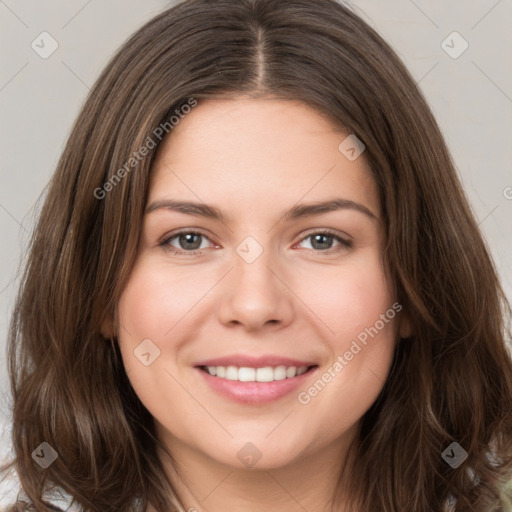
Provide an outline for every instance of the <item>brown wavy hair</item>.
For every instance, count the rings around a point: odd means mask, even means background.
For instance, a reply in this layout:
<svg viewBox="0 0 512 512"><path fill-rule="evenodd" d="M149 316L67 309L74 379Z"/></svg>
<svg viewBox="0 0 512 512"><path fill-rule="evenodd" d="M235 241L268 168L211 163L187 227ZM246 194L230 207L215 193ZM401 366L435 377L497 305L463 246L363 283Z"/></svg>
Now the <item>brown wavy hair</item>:
<svg viewBox="0 0 512 512"><path fill-rule="evenodd" d="M143 510L150 503L160 512L183 508L163 470L152 418L135 394L126 375L115 339L106 341L99 332L103 322L115 318L116 306L135 260L156 144L120 181L113 177L163 122L190 99L269 96L300 101L329 117L336 126L361 138L378 188L386 227L385 259L397 289L398 299L411 319L415 334L397 344L391 372L378 399L361 419L360 435L352 448L357 455L350 476L348 510L360 512L421 512L449 510L449 498L458 512L503 512L512 510L512 360L505 338L510 335L510 307L501 288L492 259L470 209L442 135L416 83L389 45L351 9L333 0L188 0L161 13L136 32L118 51L95 84L75 124L45 196L13 314L9 337L9 358L13 403L15 462L24 489L36 510L47 511L42 490L54 484L72 495L85 510L94 512ZM44 440L57 450L59 457L50 467L41 471L30 454ZM454 470L440 456L454 440L468 452L468 459ZM115 185L101 199L98 192L108 180Z"/></svg>

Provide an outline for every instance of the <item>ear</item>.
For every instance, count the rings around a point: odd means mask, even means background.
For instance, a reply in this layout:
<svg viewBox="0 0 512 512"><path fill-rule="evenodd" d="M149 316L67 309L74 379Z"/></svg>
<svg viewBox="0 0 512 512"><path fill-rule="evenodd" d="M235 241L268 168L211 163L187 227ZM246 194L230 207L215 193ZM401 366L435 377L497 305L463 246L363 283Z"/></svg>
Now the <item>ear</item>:
<svg viewBox="0 0 512 512"><path fill-rule="evenodd" d="M103 321L100 331L101 335L106 339L110 339L114 337L115 337L115 328L113 320L109 317Z"/></svg>
<svg viewBox="0 0 512 512"><path fill-rule="evenodd" d="M399 322L399 338L408 338L412 335L414 330L413 327L412 322L408 313L404 310L400 313Z"/></svg>

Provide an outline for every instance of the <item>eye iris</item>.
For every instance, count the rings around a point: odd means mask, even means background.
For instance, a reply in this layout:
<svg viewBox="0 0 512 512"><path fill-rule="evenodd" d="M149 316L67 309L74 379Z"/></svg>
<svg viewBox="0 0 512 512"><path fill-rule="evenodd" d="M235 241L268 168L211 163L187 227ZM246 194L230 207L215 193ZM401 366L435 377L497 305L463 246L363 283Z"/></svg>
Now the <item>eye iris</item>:
<svg viewBox="0 0 512 512"><path fill-rule="evenodd" d="M318 249L329 249L332 244L332 241L333 237L329 235L321 234L315 234L317 235L312 235L312 244L313 248ZM314 245L318 242L319 242L319 247ZM327 242L324 241L327 239Z"/></svg>
<svg viewBox="0 0 512 512"><path fill-rule="evenodd" d="M179 242L180 246L184 249L194 250L200 247L201 243L200 243L202 235L194 233L183 234L179 235ZM195 236L197 239L195 243L192 241Z"/></svg>

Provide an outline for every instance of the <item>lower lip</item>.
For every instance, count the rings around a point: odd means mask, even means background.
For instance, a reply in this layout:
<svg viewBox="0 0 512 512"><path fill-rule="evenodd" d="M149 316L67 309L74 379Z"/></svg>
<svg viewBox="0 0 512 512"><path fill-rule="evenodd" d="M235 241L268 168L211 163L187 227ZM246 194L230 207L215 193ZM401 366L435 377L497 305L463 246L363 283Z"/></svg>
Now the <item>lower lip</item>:
<svg viewBox="0 0 512 512"><path fill-rule="evenodd" d="M214 391L237 402L248 404L262 404L271 402L279 399L289 394L301 386L315 371L319 367L313 367L302 375L277 381L267 382L244 382L225 379L210 375L208 372L196 367L196 368Z"/></svg>

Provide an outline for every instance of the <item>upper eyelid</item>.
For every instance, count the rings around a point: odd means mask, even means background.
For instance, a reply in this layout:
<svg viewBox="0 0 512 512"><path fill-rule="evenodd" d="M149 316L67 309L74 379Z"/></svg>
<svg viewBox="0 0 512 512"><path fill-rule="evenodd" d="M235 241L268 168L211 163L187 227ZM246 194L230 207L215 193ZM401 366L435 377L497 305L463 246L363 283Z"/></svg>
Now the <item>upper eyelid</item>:
<svg viewBox="0 0 512 512"><path fill-rule="evenodd" d="M182 234L198 234L206 238L212 242L217 243L212 240L212 236L208 234L199 228L187 228L189 229L184 228L186 229L181 229L179 230L166 235L160 240L163 242L168 241Z"/></svg>
<svg viewBox="0 0 512 512"><path fill-rule="evenodd" d="M350 241L354 238L348 234L332 228L312 228L305 231L302 235L301 240L305 238L314 234L321 234L325 233L342 238L347 237Z"/></svg>

